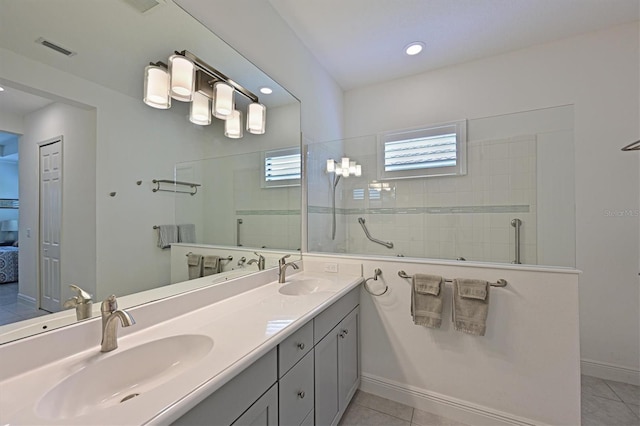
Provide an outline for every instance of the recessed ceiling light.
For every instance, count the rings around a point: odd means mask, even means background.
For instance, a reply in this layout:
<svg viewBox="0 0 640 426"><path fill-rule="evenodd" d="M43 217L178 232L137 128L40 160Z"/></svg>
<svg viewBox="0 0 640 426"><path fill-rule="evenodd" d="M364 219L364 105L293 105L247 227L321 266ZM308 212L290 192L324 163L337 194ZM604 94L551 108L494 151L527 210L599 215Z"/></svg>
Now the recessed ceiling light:
<svg viewBox="0 0 640 426"><path fill-rule="evenodd" d="M415 55L421 52L425 46L426 45L422 42L412 42L405 47L405 53L408 55Z"/></svg>
<svg viewBox="0 0 640 426"><path fill-rule="evenodd" d="M4 88L0 86L0 92L4 91L5 89Z"/></svg>
<svg viewBox="0 0 640 426"><path fill-rule="evenodd" d="M273 90L271 88L267 87L262 87L259 89L262 94L272 94L273 92Z"/></svg>

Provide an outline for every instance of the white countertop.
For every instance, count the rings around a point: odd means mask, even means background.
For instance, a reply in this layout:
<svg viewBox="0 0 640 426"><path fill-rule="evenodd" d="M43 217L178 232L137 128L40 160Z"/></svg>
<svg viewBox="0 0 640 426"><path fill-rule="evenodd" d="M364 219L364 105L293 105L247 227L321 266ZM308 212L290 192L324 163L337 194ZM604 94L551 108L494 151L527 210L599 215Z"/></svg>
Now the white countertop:
<svg viewBox="0 0 640 426"><path fill-rule="evenodd" d="M302 296L290 296L279 294L278 289L282 284L271 282L182 315L134 331L135 325L124 330L132 330L127 334L120 329L119 348L110 353L100 353L98 344L83 351L28 370L0 382L0 424L102 425L109 424L170 424L242 371L315 316L361 283L360 276L303 272L289 276L287 280L302 277L320 277L333 281L329 290ZM213 347L211 351L180 374L126 402L97 409L74 418L49 418L38 413L38 403L48 391L70 375L92 364L144 343L171 336L187 334L206 335L213 339ZM54 332L60 335L55 338L61 345L65 340L66 328L50 332L49 343ZM30 349L37 348L37 335L29 341ZM161 303L179 303L181 298L177 297Z"/></svg>

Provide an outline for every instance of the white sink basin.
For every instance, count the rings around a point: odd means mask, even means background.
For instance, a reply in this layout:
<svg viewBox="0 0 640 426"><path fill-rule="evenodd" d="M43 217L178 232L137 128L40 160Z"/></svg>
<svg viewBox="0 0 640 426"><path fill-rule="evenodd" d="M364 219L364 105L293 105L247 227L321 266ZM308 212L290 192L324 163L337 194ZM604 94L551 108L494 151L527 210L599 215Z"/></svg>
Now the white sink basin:
<svg viewBox="0 0 640 426"><path fill-rule="evenodd" d="M40 417L54 419L67 419L79 416L133 399L147 391L173 378L210 352L213 347L213 339L202 335L178 335L149 342L118 352L118 349L108 354L99 354L87 361L85 367L65 379L46 393L38 403L36 411Z"/></svg>
<svg viewBox="0 0 640 426"><path fill-rule="evenodd" d="M293 296L306 295L314 293L326 291L332 291L333 283L331 280L319 278L302 278L300 279L293 279L283 285L278 289L281 294Z"/></svg>

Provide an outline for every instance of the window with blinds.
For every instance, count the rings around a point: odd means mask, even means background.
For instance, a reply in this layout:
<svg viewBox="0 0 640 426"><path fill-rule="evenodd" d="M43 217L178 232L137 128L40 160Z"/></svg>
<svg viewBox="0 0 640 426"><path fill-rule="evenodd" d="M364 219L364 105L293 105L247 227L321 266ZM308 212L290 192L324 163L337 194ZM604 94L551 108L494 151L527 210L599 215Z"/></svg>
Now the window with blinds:
<svg viewBox="0 0 640 426"><path fill-rule="evenodd" d="M263 152L263 178L262 187L266 188L271 187L296 186L300 185L301 175L301 156L299 148L287 149Z"/></svg>
<svg viewBox="0 0 640 426"><path fill-rule="evenodd" d="M379 179L393 179L466 174L466 119L454 122L415 129L383 133L379 138L380 170Z"/></svg>

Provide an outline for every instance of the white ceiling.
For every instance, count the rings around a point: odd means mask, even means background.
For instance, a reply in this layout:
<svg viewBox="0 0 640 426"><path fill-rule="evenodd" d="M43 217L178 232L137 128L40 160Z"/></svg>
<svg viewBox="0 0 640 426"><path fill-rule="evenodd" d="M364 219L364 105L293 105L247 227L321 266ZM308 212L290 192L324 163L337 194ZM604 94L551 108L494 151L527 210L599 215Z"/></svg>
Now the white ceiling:
<svg viewBox="0 0 640 426"><path fill-rule="evenodd" d="M395 79L435 69L598 30L639 19L640 0L326 0L318 1L282 0L268 0L273 7L344 90ZM414 40L426 43L426 49L419 55L411 57L404 54L403 47Z"/></svg>

